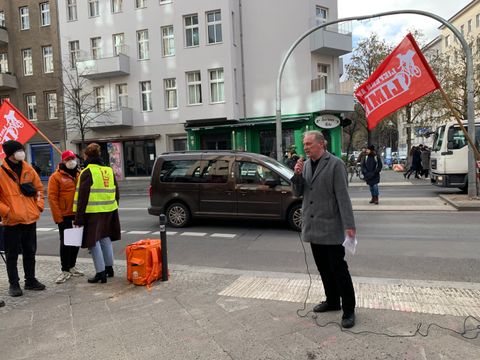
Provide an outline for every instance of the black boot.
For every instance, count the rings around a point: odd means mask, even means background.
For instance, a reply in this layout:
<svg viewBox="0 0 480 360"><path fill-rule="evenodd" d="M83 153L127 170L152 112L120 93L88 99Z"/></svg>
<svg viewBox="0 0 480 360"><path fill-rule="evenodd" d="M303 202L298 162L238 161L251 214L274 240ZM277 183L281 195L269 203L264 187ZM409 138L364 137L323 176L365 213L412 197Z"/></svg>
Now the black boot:
<svg viewBox="0 0 480 360"><path fill-rule="evenodd" d="M369 203L372 204L374 203L374 197L373 195Z"/></svg>
<svg viewBox="0 0 480 360"><path fill-rule="evenodd" d="M105 272L107 277L114 277L114 271L113 266L106 266L105 268Z"/></svg>
<svg viewBox="0 0 480 360"><path fill-rule="evenodd" d="M106 283L107 281L107 279L106 272L104 271L97 273L96 274L93 278L89 278L87 281L90 283L99 283L97 282Z"/></svg>
<svg viewBox="0 0 480 360"><path fill-rule="evenodd" d="M377 205L379 204L378 196L374 196L373 203Z"/></svg>

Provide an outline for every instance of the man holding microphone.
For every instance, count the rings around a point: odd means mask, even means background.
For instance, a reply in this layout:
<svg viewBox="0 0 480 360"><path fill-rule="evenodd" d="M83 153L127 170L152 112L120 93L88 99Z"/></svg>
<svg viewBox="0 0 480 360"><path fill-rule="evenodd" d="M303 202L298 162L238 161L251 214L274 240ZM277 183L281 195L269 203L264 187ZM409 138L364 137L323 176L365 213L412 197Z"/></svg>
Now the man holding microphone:
<svg viewBox="0 0 480 360"><path fill-rule="evenodd" d="M355 324L355 294L347 263L344 259L345 251L343 244L345 237L354 238L356 233L352 206L347 187L347 173L342 160L329 153L326 149L326 142L323 135L320 131L309 131L304 134L303 142L305 154L309 157L306 161L302 158L298 160L294 169L293 184L293 190L296 196L303 196L302 213L302 239L306 242L310 242L314 259L322 280L326 296L326 300L315 306L312 311L320 313L322 312L343 310L342 323L342 328L352 328Z"/></svg>

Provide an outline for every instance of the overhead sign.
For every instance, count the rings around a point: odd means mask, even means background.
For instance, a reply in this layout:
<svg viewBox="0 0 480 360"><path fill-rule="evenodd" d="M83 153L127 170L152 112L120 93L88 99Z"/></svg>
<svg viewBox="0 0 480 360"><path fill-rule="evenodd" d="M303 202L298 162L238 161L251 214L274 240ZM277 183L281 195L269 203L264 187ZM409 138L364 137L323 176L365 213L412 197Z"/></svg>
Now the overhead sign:
<svg viewBox="0 0 480 360"><path fill-rule="evenodd" d="M317 117L316 117L314 121L317 126L324 129L329 129L334 128L340 125L341 124L341 120L336 116L334 115L329 114L325 115L321 115Z"/></svg>

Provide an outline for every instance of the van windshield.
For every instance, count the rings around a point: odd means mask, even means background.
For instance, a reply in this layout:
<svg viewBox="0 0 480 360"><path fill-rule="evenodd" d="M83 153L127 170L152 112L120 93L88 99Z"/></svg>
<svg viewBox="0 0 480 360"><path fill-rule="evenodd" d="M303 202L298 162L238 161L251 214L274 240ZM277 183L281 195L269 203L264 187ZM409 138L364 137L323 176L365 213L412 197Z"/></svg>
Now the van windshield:
<svg viewBox="0 0 480 360"><path fill-rule="evenodd" d="M264 162L283 177L286 179L290 179L293 177L294 173L291 169L277 161L271 158L264 156L263 155L262 159Z"/></svg>
<svg viewBox="0 0 480 360"><path fill-rule="evenodd" d="M460 149L468 145L468 142L462 130L459 126L454 126L449 129L448 134L448 149L453 150ZM476 130L475 139L476 147L479 148L480 138L479 140L480 134L480 124L476 124ZM464 125L465 129L468 133L468 125Z"/></svg>

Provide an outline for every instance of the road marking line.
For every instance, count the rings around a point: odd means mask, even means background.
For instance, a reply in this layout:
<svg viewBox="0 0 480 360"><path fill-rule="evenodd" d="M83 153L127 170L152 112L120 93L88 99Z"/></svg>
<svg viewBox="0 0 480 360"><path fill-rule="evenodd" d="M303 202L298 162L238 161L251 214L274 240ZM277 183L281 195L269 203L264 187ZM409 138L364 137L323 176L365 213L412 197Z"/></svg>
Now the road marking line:
<svg viewBox="0 0 480 360"><path fill-rule="evenodd" d="M54 230L54 228L37 228L36 230L40 232L46 232Z"/></svg>
<svg viewBox="0 0 480 360"><path fill-rule="evenodd" d="M184 232L179 235L181 236L188 236L201 237L207 235L207 233L195 232Z"/></svg>
<svg viewBox="0 0 480 360"><path fill-rule="evenodd" d="M128 234L132 234L141 235L149 234L151 232L149 231L138 231L134 230L132 231L128 231L127 235Z"/></svg>
<svg viewBox="0 0 480 360"><path fill-rule="evenodd" d="M166 234L168 236L176 235L178 233L175 231L167 231ZM156 231L154 232L150 233L153 235L160 235L160 231Z"/></svg>
<svg viewBox="0 0 480 360"><path fill-rule="evenodd" d="M211 237L228 238L233 238L237 236L237 234L233 234L219 233L215 233L210 235Z"/></svg>

